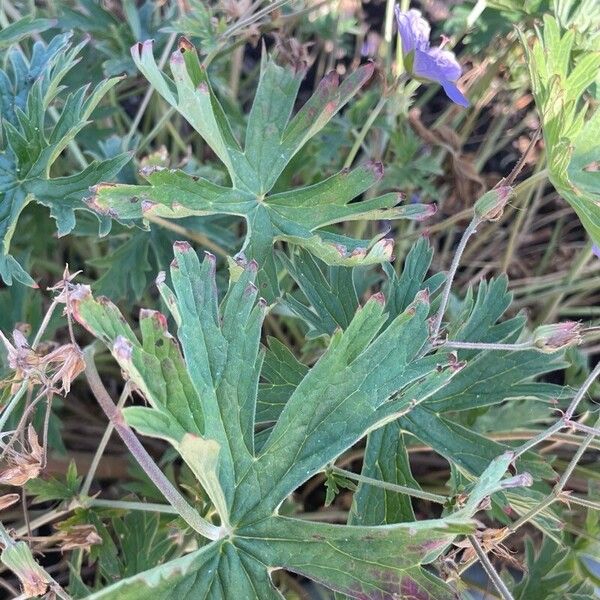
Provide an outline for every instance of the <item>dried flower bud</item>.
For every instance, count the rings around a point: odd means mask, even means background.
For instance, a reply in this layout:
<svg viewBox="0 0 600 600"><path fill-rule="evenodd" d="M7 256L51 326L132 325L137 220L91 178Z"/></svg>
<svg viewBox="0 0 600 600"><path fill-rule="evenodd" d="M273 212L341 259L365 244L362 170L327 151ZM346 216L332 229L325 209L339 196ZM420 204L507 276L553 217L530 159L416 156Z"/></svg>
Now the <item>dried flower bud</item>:
<svg viewBox="0 0 600 600"><path fill-rule="evenodd" d="M498 221L502 216L505 207L513 195L513 188L509 186L501 186L491 190L486 193L475 203L474 208L475 216L484 221Z"/></svg>
<svg viewBox="0 0 600 600"><path fill-rule="evenodd" d="M581 330L581 326L578 322L570 321L566 322L540 326L536 328L533 334L533 345L540 351L546 353L553 353L571 346L577 345L582 342Z"/></svg>
<svg viewBox="0 0 600 600"><path fill-rule="evenodd" d="M8 365L15 373L12 380L14 393L19 383L24 379L28 379L33 384L38 383L42 383L43 377L42 359L40 355L31 349L24 335L20 329L13 330L13 344L0 332L0 340L6 348Z"/></svg>
<svg viewBox="0 0 600 600"><path fill-rule="evenodd" d="M30 424L28 430L28 437L30 449L23 452L17 452L11 449L8 453L7 465L4 469L0 470L0 484L11 485L21 487L30 480L38 477L41 471L44 458L44 452L43 447L39 444L36 432Z"/></svg>
<svg viewBox="0 0 600 600"><path fill-rule="evenodd" d="M79 347L74 344L65 344L43 358L50 379L49 382L51 389L57 389L64 394L68 394L72 382L85 368L85 363L83 358L83 354Z"/></svg>
<svg viewBox="0 0 600 600"><path fill-rule="evenodd" d="M11 493L0 496L0 511L6 509L14 504L19 501L20 495L15 493Z"/></svg>
<svg viewBox="0 0 600 600"><path fill-rule="evenodd" d="M59 531L56 538L62 551L66 551L76 549L82 549L89 550L91 545L102 543L102 539L98 533L94 525L90 524L81 524L79 525L70 525ZM57 524L60 528L63 524Z"/></svg>
<svg viewBox="0 0 600 600"><path fill-rule="evenodd" d="M1 558L2 563L12 571L18 578L22 586L24 596L28 598L41 596L46 593L48 586L52 581L50 577L38 563L34 559L28 546L25 542L21 541L9 545L3 550Z"/></svg>

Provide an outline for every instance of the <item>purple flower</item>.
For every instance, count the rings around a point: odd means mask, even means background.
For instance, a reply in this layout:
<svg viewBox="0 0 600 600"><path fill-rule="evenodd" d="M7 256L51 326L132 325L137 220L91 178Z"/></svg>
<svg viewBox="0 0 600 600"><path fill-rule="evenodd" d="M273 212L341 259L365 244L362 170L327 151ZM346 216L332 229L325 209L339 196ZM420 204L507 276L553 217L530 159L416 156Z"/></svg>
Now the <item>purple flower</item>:
<svg viewBox="0 0 600 600"><path fill-rule="evenodd" d="M452 101L464 107L469 106L469 102L464 95L460 92L455 83L461 75L461 68L452 52L443 49L443 45L432 49L429 43L430 27L419 11L412 9L407 12L401 12L399 6L395 6L395 12L399 34L401 39L404 64L407 71L416 78L421 80L438 82Z"/></svg>
<svg viewBox="0 0 600 600"><path fill-rule="evenodd" d="M595 256L599 258L600 258L600 246L599 246L595 244L592 247L592 251Z"/></svg>

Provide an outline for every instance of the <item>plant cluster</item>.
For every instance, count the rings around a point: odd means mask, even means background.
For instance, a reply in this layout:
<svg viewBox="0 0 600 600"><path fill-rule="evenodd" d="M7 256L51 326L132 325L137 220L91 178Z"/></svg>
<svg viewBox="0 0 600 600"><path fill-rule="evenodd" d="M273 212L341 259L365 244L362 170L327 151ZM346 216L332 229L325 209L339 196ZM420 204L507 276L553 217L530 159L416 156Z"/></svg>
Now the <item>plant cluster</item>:
<svg viewBox="0 0 600 600"><path fill-rule="evenodd" d="M559 0L465 2L447 10L439 46L420 8L387 1L368 14L367 5L298 2L77 0L31 3L8 0L0 7L0 342L0 582L8 597L127 600L318 598L436 600L489 597L505 600L591 598L600 588L599 474L593 469L600 450L599 384L600 183L598 173L600 14L594 3Z"/></svg>

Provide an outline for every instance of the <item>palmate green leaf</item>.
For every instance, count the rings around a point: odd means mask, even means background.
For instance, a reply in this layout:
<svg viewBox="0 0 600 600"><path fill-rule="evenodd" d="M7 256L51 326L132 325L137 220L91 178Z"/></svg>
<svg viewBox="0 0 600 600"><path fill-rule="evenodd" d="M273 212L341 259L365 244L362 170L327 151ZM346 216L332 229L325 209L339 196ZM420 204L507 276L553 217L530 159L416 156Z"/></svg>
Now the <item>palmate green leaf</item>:
<svg viewBox="0 0 600 600"><path fill-rule="evenodd" d="M566 366L559 353L552 356L533 351L520 352L461 350L457 352L457 362L465 364L450 381L400 420L369 435L362 474L376 479L381 478L391 483L415 485L405 455L405 442L408 434L413 435L443 456L470 478L479 476L495 456L510 450L510 446L497 442L453 420L452 412L478 410L508 401L523 400L551 403L568 397L571 392L559 385L535 381L536 377ZM524 330L525 318L521 315L499 322L511 303L505 276L481 283L475 297L470 289L445 327L451 339L476 342L515 342ZM390 267L385 268L389 278L384 286L387 310L391 318L404 310L420 290L426 289L433 293L440 285L443 275L439 274L426 279L433 251L424 238L411 249L400 276ZM352 509L351 522L378 524L383 517L389 522L398 522L410 518L411 504L407 497L361 483ZM316 322L325 323L334 311L335 304L310 291L306 296L312 303L294 311L310 325ZM553 478L554 473L547 461L541 461L528 452L520 460L519 465L537 477ZM322 279L333 285L321 269L316 277L310 268L303 268L301 274L303 290L310 290L311 282L323 289ZM300 284L300 278L292 266L290 272Z"/></svg>
<svg viewBox="0 0 600 600"><path fill-rule="evenodd" d="M75 209L86 208L80 201L87 189L102 179L114 177L129 159L129 155L121 155L105 161L95 161L81 172L66 177L50 178L50 169L62 151L87 124L91 114L102 98L120 79L116 78L103 81L88 93L85 87L65 95L60 86L64 77L77 63L82 44L71 48L69 42L70 34L63 34L52 39L47 45L36 41L29 62L18 49L9 51L11 70L7 72L0 70L0 98L4 146L0 152L0 275L5 283L11 284L13 279L32 286L33 280L10 254L10 247L20 214L32 200L49 207L51 216L56 220L59 236L68 233L75 225ZM58 119L55 123L48 116L48 107L57 103L57 96L61 96L62 104Z"/></svg>
<svg viewBox="0 0 600 600"><path fill-rule="evenodd" d="M531 49L523 35L523 42L527 55L534 97L541 117L548 156L549 179L562 197L572 206L595 244L600 244L600 176L597 166L597 142L600 131L600 111L596 108L590 116L588 106L583 103L584 92L595 82L600 66L600 46L596 43L594 48L584 50L575 58L574 46L575 32L571 29L563 33L558 23L552 16L545 15L543 29L537 31L537 37Z"/></svg>
<svg viewBox="0 0 600 600"><path fill-rule="evenodd" d="M422 219L434 213L433 205L398 206L401 199L398 194L388 194L359 202L351 202L380 180L383 172L380 163L368 163L349 171L345 170L311 186L285 192L271 193L274 186L287 165L308 140L317 134L371 77L374 68L371 63L363 66L339 83L337 74L330 74L319 84L315 93L295 116L291 116L303 73L279 66L273 58L263 57L259 84L249 116L243 145L233 134L228 118L212 89L206 71L190 43L183 38L169 61L173 80L160 71L153 56L151 40L132 47L132 54L139 69L164 99L181 113L221 160L229 173L231 187L219 186L205 179L190 176L178 170L143 169L141 173L149 185L98 185L88 200L88 205L98 212L131 223L152 215L172 219L193 215L227 214L245 218L247 225L246 238L242 249L247 258L256 260L261 266L259 278L262 295L270 299L279 295L272 246L278 240L302 246L330 265L352 265L377 263L390 259L393 245L392 239L357 240L322 230L326 226L353 219Z"/></svg>
<svg viewBox="0 0 600 600"><path fill-rule="evenodd" d="M148 406L127 407L123 412L125 420L141 433L169 440L196 476L218 512L224 536L192 553L93 594L91 598L139 598L176 599L186 596L216 598L281 598L269 579L271 570L281 568L300 573L350 597L363 598L378 594L409 598L418 593L441 599L453 597L451 588L421 568L441 554L456 535L473 530L472 517L483 499L501 489L500 481L513 457L509 453L492 461L462 508L439 519L380 526L339 526L280 517L277 510L287 496L369 432L412 411L450 381L459 370L443 352L424 356L419 355L428 337L429 294L422 292L389 324L382 297L376 294L359 309L345 331L336 331L326 352L312 368L302 367L273 342L265 379L272 385L287 387L281 396L289 396L280 413L270 412L276 423L260 445L255 445L256 409L264 353L260 348L261 325L267 308L257 297L257 265L252 262L232 262L230 287L220 304L217 295L214 258L208 255L202 263L188 244L177 242L171 272L173 291L161 290L173 310L183 355L166 329L166 318L155 311L141 311L139 340L112 303L105 299L95 299L84 285L71 292L72 315L110 348L121 369L145 396Z"/></svg>

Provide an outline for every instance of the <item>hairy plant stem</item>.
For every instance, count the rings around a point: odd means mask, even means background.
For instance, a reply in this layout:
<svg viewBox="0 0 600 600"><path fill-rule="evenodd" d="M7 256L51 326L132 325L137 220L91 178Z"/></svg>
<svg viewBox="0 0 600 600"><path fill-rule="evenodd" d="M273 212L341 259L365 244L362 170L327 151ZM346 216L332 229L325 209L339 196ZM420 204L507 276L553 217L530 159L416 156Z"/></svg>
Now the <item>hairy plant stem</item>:
<svg viewBox="0 0 600 600"><path fill-rule="evenodd" d="M114 429L114 424L110 420L107 426L96 451L85 479L79 492L80 496L87 496L91 487L96 471L104 453L107 444ZM129 382L126 382L123 389L116 406L116 410L120 411L130 393L131 389Z"/></svg>
<svg viewBox="0 0 600 600"><path fill-rule="evenodd" d="M579 422L571 420L565 420L565 424L566 426L594 436L600 436L600 429L588 426Z"/></svg>
<svg viewBox="0 0 600 600"><path fill-rule="evenodd" d="M497 350L508 351L521 351L535 349L535 348L530 341L512 344L506 343L493 343L465 342L450 340L439 345L446 348L459 349Z"/></svg>
<svg viewBox="0 0 600 600"><path fill-rule="evenodd" d="M600 512L600 502L594 501L569 494L561 494L558 499L559 500L564 502L567 504L573 503Z"/></svg>
<svg viewBox="0 0 600 600"><path fill-rule="evenodd" d="M571 426L573 416L579 404L584 397L588 390L597 378L600 377L600 362L598 362L573 398L563 417L558 421L515 450L515 459L538 444L548 439L560 430Z"/></svg>
<svg viewBox="0 0 600 600"><path fill-rule="evenodd" d="M506 528L504 534L496 541L500 542L510 535L514 533L533 518L557 501L562 501L568 503L571 497L569 493L564 493L564 488L582 456L591 444L596 436L595 430L600 424L600 417L594 427L594 433L588 434L580 444L564 472L550 494L535 506ZM562 428L566 427L578 405L592 384L600 375L600 361L588 376L569 406L564 417L517 449L515 453L515 459L531 448L550 437ZM590 505L590 501L574 497L572 502L596 508ZM475 561L475 559L466 563L459 568L459 574L464 573Z"/></svg>
<svg viewBox="0 0 600 600"><path fill-rule="evenodd" d="M215 540L222 538L224 533L221 528L210 523L199 515L198 511L194 510L162 472L137 438L131 429L125 422L121 412L114 403L101 381L94 363L94 356L95 348L93 343L84 350L85 366L85 373L91 390L98 403L129 450L140 466L182 518L197 532L208 539Z"/></svg>
<svg viewBox="0 0 600 600"><path fill-rule="evenodd" d="M149 503L128 501L108 500L93 498L83 500L82 506L89 507L96 507L144 511L178 515L179 511L170 504Z"/></svg>
<svg viewBox="0 0 600 600"><path fill-rule="evenodd" d="M597 434L593 433L588 435L583 441L578 448L558 482L548 496L537 505L523 515L516 521L507 527L507 535L516 532L518 529L555 502L560 499L563 494L563 490L577 464L595 436ZM600 418L597 423L600 423Z"/></svg>
<svg viewBox="0 0 600 600"><path fill-rule="evenodd" d="M486 553L475 536L470 534L468 538L474 549L484 569L499 593L504 600L514 600L512 595L494 568Z"/></svg>
<svg viewBox="0 0 600 600"><path fill-rule="evenodd" d="M600 361L599 361L584 382L571 402L563 418L568 421L572 419L574 413L578 405L584 397L588 390L597 378L600 377Z"/></svg>
<svg viewBox="0 0 600 600"><path fill-rule="evenodd" d="M350 479L384 489L404 494L439 504L447 504L449 497L427 492L410 487L386 482L348 471L332 465L331 471Z"/></svg>
<svg viewBox="0 0 600 600"><path fill-rule="evenodd" d="M438 338L444 314L446 310L450 295L452 286L460 261L462 255L470 238L476 231L477 226L482 222L478 216L474 216L464 232L455 253L449 270L446 279L442 293L440 306L434 322L433 330L430 338L435 341Z"/></svg>

